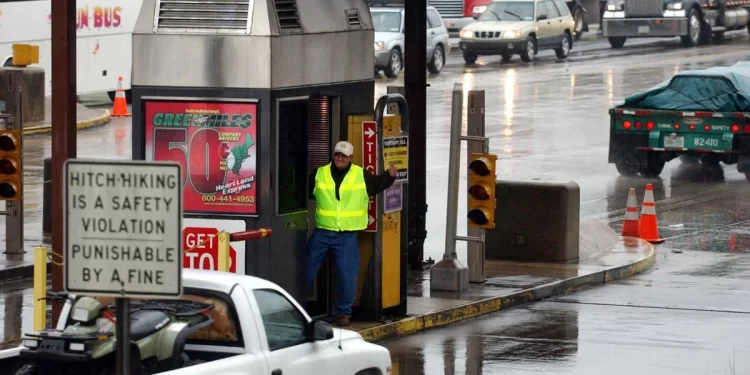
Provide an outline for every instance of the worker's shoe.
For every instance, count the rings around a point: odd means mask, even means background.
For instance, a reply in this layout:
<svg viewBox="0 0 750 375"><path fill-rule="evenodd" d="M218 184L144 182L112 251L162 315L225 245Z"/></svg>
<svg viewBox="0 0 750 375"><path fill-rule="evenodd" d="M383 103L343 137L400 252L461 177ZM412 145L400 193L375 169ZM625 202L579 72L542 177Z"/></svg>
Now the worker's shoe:
<svg viewBox="0 0 750 375"><path fill-rule="evenodd" d="M338 316L336 320L336 325L339 326L349 326L350 324L349 318L346 316L345 316L341 315L343 316Z"/></svg>

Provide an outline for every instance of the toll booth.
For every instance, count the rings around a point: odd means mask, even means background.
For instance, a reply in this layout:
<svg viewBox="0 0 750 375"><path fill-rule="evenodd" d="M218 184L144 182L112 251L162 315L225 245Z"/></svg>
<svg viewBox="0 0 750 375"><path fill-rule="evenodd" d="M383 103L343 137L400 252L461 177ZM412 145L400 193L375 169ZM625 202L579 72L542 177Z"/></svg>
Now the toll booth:
<svg viewBox="0 0 750 375"><path fill-rule="evenodd" d="M134 29L132 73L133 160L171 160L184 165L184 214L187 219L220 219L239 223L246 228L270 227L274 230L272 238L245 242L243 256L235 258L240 265L229 269L270 280L282 286L314 315L329 314L335 288L329 265L319 272L315 288L308 292L305 287L305 253L307 238L314 228L314 203L310 178L317 168L330 162L334 143L357 135L353 119L374 119L373 28L367 2L359 0L331 0L324 3L298 0L232 0L193 2L144 0ZM376 319L384 308L376 296L383 288L360 276L361 291L357 304L362 315ZM381 281L379 249L370 260L379 267L361 267ZM405 291L398 296L403 299L405 313Z"/></svg>

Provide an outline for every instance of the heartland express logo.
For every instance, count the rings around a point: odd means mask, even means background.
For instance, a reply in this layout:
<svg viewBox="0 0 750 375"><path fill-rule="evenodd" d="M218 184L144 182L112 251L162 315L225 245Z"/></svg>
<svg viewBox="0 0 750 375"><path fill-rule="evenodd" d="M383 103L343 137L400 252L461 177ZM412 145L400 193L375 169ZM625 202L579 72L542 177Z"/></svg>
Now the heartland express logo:
<svg viewBox="0 0 750 375"><path fill-rule="evenodd" d="M152 124L156 127L185 127L194 126L208 128L230 128L234 127L242 129L246 129L250 127L254 118L252 113L236 114L222 114L216 111L187 110L186 113L155 113L152 118Z"/></svg>

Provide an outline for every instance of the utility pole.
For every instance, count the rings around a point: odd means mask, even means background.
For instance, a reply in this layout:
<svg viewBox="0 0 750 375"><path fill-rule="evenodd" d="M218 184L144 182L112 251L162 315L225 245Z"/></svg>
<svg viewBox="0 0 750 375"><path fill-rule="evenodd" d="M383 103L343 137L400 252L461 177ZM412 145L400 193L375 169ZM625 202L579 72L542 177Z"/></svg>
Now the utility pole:
<svg viewBox="0 0 750 375"><path fill-rule="evenodd" d="M55 262L52 267L52 291L58 292L63 290L63 268L59 265L63 260L64 253L63 242L64 229L63 216L63 187L65 183L63 173L63 166L66 159L76 158L77 144L76 107L77 83L76 42L76 0L57 0L51 1L52 75L52 143L51 147L52 167L52 248L53 254L52 258ZM62 303L55 301L52 307L52 315L54 325L57 321L62 307Z"/></svg>
<svg viewBox="0 0 750 375"><path fill-rule="evenodd" d="M408 261L412 268L422 269L424 257L424 241L426 237L425 220L427 210L426 195L426 67L426 39L427 21L426 16L427 0L410 0L405 2L405 36L404 71L405 97L409 107L409 158L408 211L409 215L408 222L409 233L408 244Z"/></svg>

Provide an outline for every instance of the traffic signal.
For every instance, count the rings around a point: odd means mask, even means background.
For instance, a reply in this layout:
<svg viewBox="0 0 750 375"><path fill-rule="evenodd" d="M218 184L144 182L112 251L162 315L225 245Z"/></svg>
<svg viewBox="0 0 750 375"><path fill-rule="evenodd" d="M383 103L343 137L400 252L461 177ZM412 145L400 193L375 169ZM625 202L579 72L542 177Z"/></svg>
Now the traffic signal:
<svg viewBox="0 0 750 375"><path fill-rule="evenodd" d="M495 199L496 179L496 165L497 155L493 154L479 153L472 153L468 169L469 188L468 207L468 217L470 226L478 228L494 228Z"/></svg>
<svg viewBox="0 0 750 375"><path fill-rule="evenodd" d="M21 134L20 130L0 130L0 200L9 201L21 200L22 173L21 166Z"/></svg>

